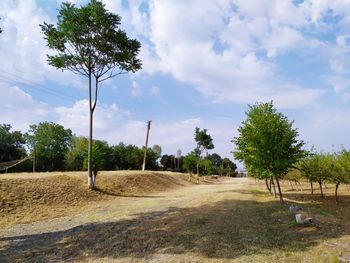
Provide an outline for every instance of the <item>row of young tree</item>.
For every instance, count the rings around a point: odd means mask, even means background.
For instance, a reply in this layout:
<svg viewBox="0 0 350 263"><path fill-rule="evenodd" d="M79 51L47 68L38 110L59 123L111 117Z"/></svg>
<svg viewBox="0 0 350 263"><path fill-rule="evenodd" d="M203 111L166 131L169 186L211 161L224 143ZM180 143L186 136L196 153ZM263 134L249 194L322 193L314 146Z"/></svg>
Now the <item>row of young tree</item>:
<svg viewBox="0 0 350 263"><path fill-rule="evenodd" d="M11 131L11 125L6 124L0 125L0 163L6 163L22 159L30 156L31 158L17 166L8 170L9 172L30 171L34 168L35 171L61 171L65 170L74 171L82 171L88 169L88 148L89 143L87 138L75 136L70 129L66 129L61 125L50 122L43 122L36 125L31 125L29 131L23 134L20 131ZM206 175L215 174L229 176L236 176L236 165L227 158L222 158L216 153L208 155L203 159L194 151L182 157L179 149L176 157L173 155L161 155L161 148L158 144L152 147L147 149L146 165L146 169L151 170L165 170L196 173L198 165L200 175ZM92 146L94 154L92 165L94 171L107 170L140 170L142 166L144 154L144 149L130 144L119 143L118 145L109 146L107 142L99 140L94 140Z"/></svg>
<svg viewBox="0 0 350 263"><path fill-rule="evenodd" d="M350 151L343 149L336 153L325 153L311 154L300 161L296 164L295 168L290 170L286 175L285 179L292 181L298 184L305 178L310 184L311 194L314 194L314 183L318 184L320 191L322 197L324 197L323 188L324 183L331 183L335 185L335 199L338 203L338 189L341 184L350 184Z"/></svg>
<svg viewBox="0 0 350 263"><path fill-rule="evenodd" d="M272 102L267 103L259 103L249 106L249 110L246 112L247 118L238 129L238 136L233 139L236 146L234 153L235 158L243 162L246 168L248 175L254 178L265 180L267 189L276 196L276 185L278 190L280 200L283 204L283 198L280 180L285 179L299 183L302 178L306 179L310 182L311 188L313 194L313 183L318 183L323 197L323 192L322 185L326 182L335 183L335 197L338 202L338 189L340 184L350 184L350 152L344 149L337 153L329 154L315 154L304 149L305 143L298 139L298 130L293 127L294 121L289 121L287 117L275 109Z"/></svg>

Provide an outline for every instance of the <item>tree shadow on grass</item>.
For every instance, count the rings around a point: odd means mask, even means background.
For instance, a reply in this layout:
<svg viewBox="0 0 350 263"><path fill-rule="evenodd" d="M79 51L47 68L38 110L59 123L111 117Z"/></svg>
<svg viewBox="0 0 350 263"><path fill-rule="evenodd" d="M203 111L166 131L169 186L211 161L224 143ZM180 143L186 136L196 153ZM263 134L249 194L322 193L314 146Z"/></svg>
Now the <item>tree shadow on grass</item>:
<svg viewBox="0 0 350 263"><path fill-rule="evenodd" d="M155 253L182 254L189 252L200 254L203 258L234 259L244 255L267 254L278 251L287 252L301 252L317 244L322 240L339 236L345 233L336 225L324 225L321 229L312 227L307 229L296 226L293 219L285 207L274 201L260 202L244 200L228 200L212 204L193 208L169 208L169 210L138 214L134 218L110 222L93 223L79 226L67 230L40 234L9 237L0 238L0 262L12 262L16 260L30 262L64 261L105 258L113 259L134 258L151 258ZM326 231L328 227L333 227L335 231Z"/></svg>
<svg viewBox="0 0 350 263"><path fill-rule="evenodd" d="M99 188L98 188L94 190L103 194L118 197L125 197L142 198L163 198L166 196L156 195L141 195L127 194L123 194L119 192L111 191Z"/></svg>

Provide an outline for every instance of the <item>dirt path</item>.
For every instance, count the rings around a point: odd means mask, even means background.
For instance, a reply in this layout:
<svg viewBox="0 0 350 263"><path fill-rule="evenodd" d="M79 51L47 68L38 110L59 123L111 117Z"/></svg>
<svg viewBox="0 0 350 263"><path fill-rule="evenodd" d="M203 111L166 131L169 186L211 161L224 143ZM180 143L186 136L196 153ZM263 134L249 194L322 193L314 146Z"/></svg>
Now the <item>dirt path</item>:
<svg viewBox="0 0 350 263"><path fill-rule="evenodd" d="M179 189L167 192L162 192L152 196L136 197L122 197L115 200L102 203L96 211L91 211L72 217L66 217L49 220L41 221L30 224L17 225L5 228L0 230L0 260L25 259L30 261L33 255L33 261L43 260L48 257L49 259L60 260L54 255L48 253L48 247L44 244L50 244L54 245L58 240L63 240L66 238L64 233L96 224L109 224L115 222L127 220L131 222L128 228L136 227L140 220L139 218L142 214L142 221L153 221L172 211L183 209L196 208L206 205L214 204L228 199L237 198L241 200L247 199L251 199L251 195L237 193L246 188L246 178L236 178L234 179L228 179L217 184L197 185L179 188ZM43 244L43 237L45 241Z"/></svg>

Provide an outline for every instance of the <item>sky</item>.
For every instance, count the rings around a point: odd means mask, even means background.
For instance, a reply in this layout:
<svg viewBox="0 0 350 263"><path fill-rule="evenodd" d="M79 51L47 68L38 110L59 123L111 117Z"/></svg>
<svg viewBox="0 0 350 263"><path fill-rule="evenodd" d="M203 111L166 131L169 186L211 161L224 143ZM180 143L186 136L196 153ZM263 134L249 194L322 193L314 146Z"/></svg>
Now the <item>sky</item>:
<svg viewBox="0 0 350 263"><path fill-rule="evenodd" d="M179 148L185 154L195 148L194 127L206 128L214 141L215 149L211 151L232 159L233 137L237 136L237 129L245 118L248 105L257 102L273 101L276 108L292 120L307 148L315 147L318 151L333 151L341 147L350 148L350 59L350 0L307 0L303 1L275 0L191 0L104 0L107 9L122 16L121 28L132 38L138 39L142 45L140 55L143 67L139 72L118 76L102 84L94 120L94 138L106 141L112 145L121 142L142 146L145 140L147 120L152 120L149 145L161 144L163 154L175 154ZM53 121L71 129L77 135L87 136L88 132L88 122L87 79L69 72L57 70L47 64L46 56L49 52L39 26L42 22L56 23L60 0L0 0L0 27L4 30L0 37L0 123L10 123L14 130L28 131L29 125L45 121ZM88 1L76 0L71 2L79 6Z"/></svg>

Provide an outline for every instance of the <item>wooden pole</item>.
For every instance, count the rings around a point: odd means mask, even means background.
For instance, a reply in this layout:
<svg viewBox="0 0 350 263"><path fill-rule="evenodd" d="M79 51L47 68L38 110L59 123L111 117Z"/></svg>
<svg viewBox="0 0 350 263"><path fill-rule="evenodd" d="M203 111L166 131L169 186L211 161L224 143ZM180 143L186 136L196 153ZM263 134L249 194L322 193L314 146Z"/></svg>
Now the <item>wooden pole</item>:
<svg viewBox="0 0 350 263"><path fill-rule="evenodd" d="M151 121L148 121L147 123L147 127L146 140L144 152L144 157L142 167L142 171L145 171L146 162L147 150L148 144L149 134L151 123Z"/></svg>

